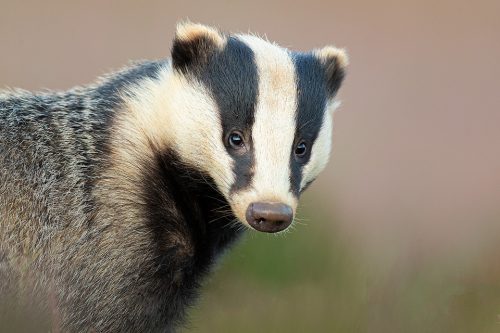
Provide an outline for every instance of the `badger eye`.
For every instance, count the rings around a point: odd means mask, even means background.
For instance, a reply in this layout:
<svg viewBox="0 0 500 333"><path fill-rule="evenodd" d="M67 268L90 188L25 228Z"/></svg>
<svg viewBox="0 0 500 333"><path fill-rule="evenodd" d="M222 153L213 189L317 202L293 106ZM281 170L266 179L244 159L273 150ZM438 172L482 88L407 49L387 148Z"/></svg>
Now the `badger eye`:
<svg viewBox="0 0 500 333"><path fill-rule="evenodd" d="M298 143L295 149L295 155L300 158L304 157L307 151L307 146L305 142L302 141Z"/></svg>
<svg viewBox="0 0 500 333"><path fill-rule="evenodd" d="M228 142L231 148L232 147L234 149L239 149L243 147L244 147L244 141L240 133L236 132L232 132L229 136L228 138Z"/></svg>

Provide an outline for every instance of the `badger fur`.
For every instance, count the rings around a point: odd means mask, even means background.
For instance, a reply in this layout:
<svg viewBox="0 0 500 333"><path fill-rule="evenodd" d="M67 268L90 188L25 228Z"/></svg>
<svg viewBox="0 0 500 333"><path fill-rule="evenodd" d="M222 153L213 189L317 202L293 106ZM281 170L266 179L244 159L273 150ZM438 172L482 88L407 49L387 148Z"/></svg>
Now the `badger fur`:
<svg viewBox="0 0 500 333"><path fill-rule="evenodd" d="M331 115L336 93L344 77L347 58L342 50L330 46L307 53L292 52L252 35L226 35L213 28L191 23L178 25L170 59L138 63L103 78L95 84L62 92L31 93L17 90L0 92L0 298L18 305L34 302L49 313L54 325L63 331L130 332L172 331L183 321L187 307L194 301L202 278L221 254L248 227L266 232L282 231L292 222L300 193L315 179L328 160L332 128Z"/></svg>

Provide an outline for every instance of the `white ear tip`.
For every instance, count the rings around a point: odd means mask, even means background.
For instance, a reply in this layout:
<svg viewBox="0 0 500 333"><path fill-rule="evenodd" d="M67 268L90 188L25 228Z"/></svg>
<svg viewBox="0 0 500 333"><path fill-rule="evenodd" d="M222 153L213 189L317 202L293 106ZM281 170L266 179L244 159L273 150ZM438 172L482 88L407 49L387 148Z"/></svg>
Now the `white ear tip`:
<svg viewBox="0 0 500 333"><path fill-rule="evenodd" d="M327 61L331 59L336 59L336 63L337 63L339 67L344 68L348 66L349 62L349 58L345 49L339 48L332 46L326 46L321 49L317 50L316 53L319 58L325 61Z"/></svg>
<svg viewBox="0 0 500 333"><path fill-rule="evenodd" d="M177 24L176 31L176 39L186 42L192 41L200 37L209 38L217 45L221 47L224 42L224 39L221 33L216 29L202 24L185 21Z"/></svg>
<svg viewBox="0 0 500 333"><path fill-rule="evenodd" d="M341 101L335 99L330 102L329 102L327 106L328 110L332 113L336 111L341 105L342 104Z"/></svg>

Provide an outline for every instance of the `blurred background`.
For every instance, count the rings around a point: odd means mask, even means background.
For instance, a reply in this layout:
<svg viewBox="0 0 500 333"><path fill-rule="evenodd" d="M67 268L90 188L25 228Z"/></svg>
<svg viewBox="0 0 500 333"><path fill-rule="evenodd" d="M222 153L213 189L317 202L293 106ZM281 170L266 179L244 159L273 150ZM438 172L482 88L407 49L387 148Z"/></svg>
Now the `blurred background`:
<svg viewBox="0 0 500 333"><path fill-rule="evenodd" d="M129 60L168 57L176 22L187 18L234 32L255 32L294 50L307 50L329 44L347 48L351 62L347 79L339 94L342 104L335 116L334 152L328 168L303 197L299 223L286 235L271 236L251 233L225 258L205 285L205 291L183 332L500 332L500 1L432 1L320 1L294 2L260 1L116 1L13 1L0 0L0 87L18 87L32 90L63 89L93 81L97 76L127 64Z"/></svg>

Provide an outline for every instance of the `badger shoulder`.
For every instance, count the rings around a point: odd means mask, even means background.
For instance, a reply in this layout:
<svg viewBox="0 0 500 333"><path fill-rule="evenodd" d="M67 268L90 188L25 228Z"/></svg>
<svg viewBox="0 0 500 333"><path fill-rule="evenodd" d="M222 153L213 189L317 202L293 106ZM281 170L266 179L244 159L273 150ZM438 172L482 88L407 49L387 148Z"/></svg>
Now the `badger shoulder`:
<svg viewBox="0 0 500 333"><path fill-rule="evenodd" d="M68 226L87 225L95 220L98 204L94 190L98 180L109 163L109 155L113 124L123 106L123 101L129 88L149 78L155 78L158 71L164 64L160 61L147 61L133 64L99 79L93 84L64 91L46 91L33 93L21 89L0 91L0 224L4 232L0 233L4 246L7 247L7 240L13 244L20 244L18 237L27 237L24 243L27 247L19 253L33 253L40 236L51 240L57 232ZM124 143L114 142L119 145Z"/></svg>

